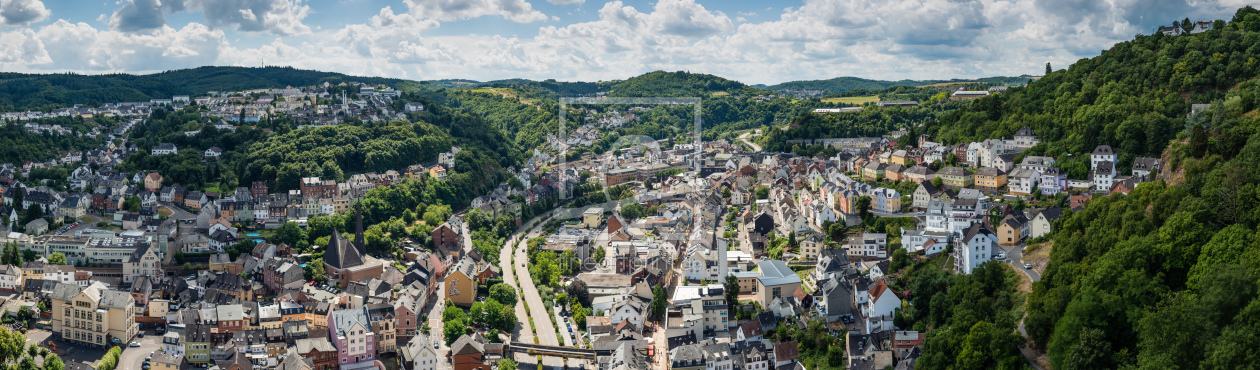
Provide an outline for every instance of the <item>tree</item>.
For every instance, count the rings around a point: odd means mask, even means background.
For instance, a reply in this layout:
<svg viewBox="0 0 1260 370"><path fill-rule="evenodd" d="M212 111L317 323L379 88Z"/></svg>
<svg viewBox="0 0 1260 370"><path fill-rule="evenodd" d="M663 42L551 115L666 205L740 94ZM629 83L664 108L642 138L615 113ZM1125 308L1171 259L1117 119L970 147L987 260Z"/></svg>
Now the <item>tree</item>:
<svg viewBox="0 0 1260 370"><path fill-rule="evenodd" d="M48 259L48 264L53 265L66 265L67 263L66 257L64 253L58 252L53 252Z"/></svg>
<svg viewBox="0 0 1260 370"><path fill-rule="evenodd" d="M1192 131L1188 147L1189 155L1196 158L1202 158L1205 154L1208 148L1208 138L1207 131L1201 124L1196 124L1192 129Z"/></svg>
<svg viewBox="0 0 1260 370"><path fill-rule="evenodd" d="M505 305L514 306L517 304L518 299L516 290L511 286L505 283L500 283L492 286L489 290L489 298L501 303Z"/></svg>
<svg viewBox="0 0 1260 370"><path fill-rule="evenodd" d="M42 370L64 370L65 366L63 361L56 354L50 353L45 353L44 358Z"/></svg>
<svg viewBox="0 0 1260 370"><path fill-rule="evenodd" d="M606 256L606 251L603 246L599 246L593 253L593 258L596 263L602 264Z"/></svg>
<svg viewBox="0 0 1260 370"><path fill-rule="evenodd" d="M1187 33L1188 33L1193 30L1194 27L1194 23L1187 17L1181 22L1181 26L1183 30Z"/></svg>
<svg viewBox="0 0 1260 370"><path fill-rule="evenodd" d="M938 189L942 187L943 183L943 180L939 177L934 177L931 181L934 187L938 188Z"/></svg>
<svg viewBox="0 0 1260 370"><path fill-rule="evenodd" d="M1047 61L1045 71L1045 75L1047 76L1052 73L1052 70L1051 63Z"/></svg>
<svg viewBox="0 0 1260 370"><path fill-rule="evenodd" d="M762 199L766 199L768 198L770 189L767 187L763 186L759 186L758 188L757 186L755 193L758 200Z"/></svg>
<svg viewBox="0 0 1260 370"><path fill-rule="evenodd" d="M584 330L586 327L586 319L588 314L588 310L580 303L575 303L572 312L574 321L578 327Z"/></svg>
<svg viewBox="0 0 1260 370"><path fill-rule="evenodd" d="M308 263L306 268L304 270L305 280L314 281L320 284L327 283L326 271L322 261L317 260L311 263ZM187 271L188 266L184 267Z"/></svg>
<svg viewBox="0 0 1260 370"><path fill-rule="evenodd" d="M738 297L740 290L738 280L735 275L731 274L731 275L726 276L724 286L724 295L727 302L728 306L732 308L737 306L738 301Z"/></svg>
<svg viewBox="0 0 1260 370"><path fill-rule="evenodd" d="M22 266L22 261L20 252L16 243L7 243L5 247L2 255L0 255L0 261L7 265L18 266Z"/></svg>
<svg viewBox="0 0 1260 370"><path fill-rule="evenodd" d="M28 356L23 358L19 363L16 369L19 370L40 370L32 357Z"/></svg>
<svg viewBox="0 0 1260 370"><path fill-rule="evenodd" d="M31 358L35 358L38 354L38 347L33 345L27 347L27 355ZM30 311L29 307L24 306L21 308L26 309L28 316L30 313Z"/></svg>
<svg viewBox="0 0 1260 370"><path fill-rule="evenodd" d="M123 208L130 212L139 212L141 209L141 199L137 196L133 196L128 198L124 201Z"/></svg>
<svg viewBox="0 0 1260 370"><path fill-rule="evenodd" d="M856 206L857 206L859 215L864 221L869 216L870 212L871 204L871 200L872 200L870 196L862 196L858 198Z"/></svg>
<svg viewBox="0 0 1260 370"><path fill-rule="evenodd" d="M896 248L893 252L889 267L892 272L898 271L905 267L909 265L909 259L908 252L903 248Z"/></svg>
<svg viewBox="0 0 1260 370"><path fill-rule="evenodd" d="M443 331L447 346L451 344L467 332L467 327L469 319L468 315L461 309L455 306L448 301L446 308L443 312Z"/></svg>
<svg viewBox="0 0 1260 370"><path fill-rule="evenodd" d="M577 302L582 303L589 303L589 291L586 283L580 279L570 283L565 292Z"/></svg>
<svg viewBox="0 0 1260 370"><path fill-rule="evenodd" d="M509 358L498 360L498 370L516 370L519 365L515 361Z"/></svg>
<svg viewBox="0 0 1260 370"><path fill-rule="evenodd" d="M668 298L663 287L659 286L653 287L653 297L650 306L652 318L658 319L664 315L668 306Z"/></svg>

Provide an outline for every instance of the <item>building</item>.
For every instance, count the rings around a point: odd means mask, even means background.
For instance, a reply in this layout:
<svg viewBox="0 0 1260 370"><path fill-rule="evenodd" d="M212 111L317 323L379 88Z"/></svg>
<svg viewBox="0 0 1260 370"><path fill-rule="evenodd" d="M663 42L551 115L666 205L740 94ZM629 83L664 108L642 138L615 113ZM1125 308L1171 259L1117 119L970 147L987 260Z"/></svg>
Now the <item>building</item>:
<svg viewBox="0 0 1260 370"><path fill-rule="evenodd" d="M1053 231L1053 223L1062 216L1063 210L1060 208L1048 208L1040 212L1030 220L1029 235L1030 238L1037 238L1050 233Z"/></svg>
<svg viewBox="0 0 1260 370"><path fill-rule="evenodd" d="M958 90L953 93L950 98L951 101L960 100L971 100L990 95L990 92L986 90L984 91L968 91Z"/></svg>
<svg viewBox="0 0 1260 370"><path fill-rule="evenodd" d="M335 230L329 242L329 246L323 257L325 268L330 280L339 286L346 287L350 282L365 281L369 278L381 278L383 271L383 264L378 260L366 255L366 244L363 234L363 227L361 211L356 211L356 232L354 242L341 238L339 232Z"/></svg>
<svg viewBox="0 0 1260 370"><path fill-rule="evenodd" d="M785 262L778 260L764 260L758 263L758 270L756 298L761 303L762 307L769 307L770 303L777 298L782 298L790 296L800 287L802 282L800 278Z"/></svg>
<svg viewBox="0 0 1260 370"><path fill-rule="evenodd" d="M397 331L398 327L393 304L383 303L371 304L364 306L368 319L372 325L372 330L376 335L376 345L377 353L392 353L396 351Z"/></svg>
<svg viewBox="0 0 1260 370"><path fill-rule="evenodd" d="M402 370L436 370L439 361L443 361L432 346L429 338L426 335L420 334L411 338L401 351L402 360Z"/></svg>
<svg viewBox="0 0 1260 370"><path fill-rule="evenodd" d="M589 228L598 228L602 221L603 210L602 208L594 207L595 208L590 208L583 212L583 226Z"/></svg>
<svg viewBox="0 0 1260 370"><path fill-rule="evenodd" d="M942 180L942 184L947 187L957 189L970 187L973 185L974 181L973 175L966 170L960 167L947 167L942 169L937 174Z"/></svg>
<svg viewBox="0 0 1260 370"><path fill-rule="evenodd" d="M151 149L151 155L178 154L178 151L175 145L171 143L161 143Z"/></svg>
<svg viewBox="0 0 1260 370"><path fill-rule="evenodd" d="M1132 178L1143 178L1149 180L1152 173L1158 173L1159 169L1159 161L1157 158L1139 157L1134 160L1131 171Z"/></svg>
<svg viewBox="0 0 1260 370"><path fill-rule="evenodd" d="M306 359L312 360L312 370L334 370L339 368L338 359L338 350L332 345L327 337L317 337L315 338L307 338L295 340L294 347L299 355Z"/></svg>
<svg viewBox="0 0 1260 370"><path fill-rule="evenodd" d="M612 186L631 181L638 178L638 170L634 168L622 168L609 171L605 173L605 186Z"/></svg>
<svg viewBox="0 0 1260 370"><path fill-rule="evenodd" d="M1109 162L1113 164L1117 162L1117 153L1108 145L1098 145L1091 154L1091 171L1097 171L1099 164L1103 162Z"/></svg>
<svg viewBox="0 0 1260 370"><path fill-rule="evenodd" d="M376 335L371 329L370 323L363 309L347 309L332 312L328 318L328 328L331 342L337 350L338 365L344 366L365 361L374 361L376 352Z"/></svg>
<svg viewBox="0 0 1260 370"><path fill-rule="evenodd" d="M171 354L158 351L151 354L151 366L150 370L186 370L189 365L182 354Z"/></svg>
<svg viewBox="0 0 1260 370"><path fill-rule="evenodd" d="M976 188L988 193L996 192L1007 185L1007 174L1004 170L994 167L982 167L974 173L974 180Z"/></svg>
<svg viewBox="0 0 1260 370"><path fill-rule="evenodd" d="M996 236L987 228L979 223L973 223L967 230L955 250L957 254L955 261L955 269L961 273L970 274L973 270L991 259L996 247Z"/></svg>
<svg viewBox="0 0 1260 370"><path fill-rule="evenodd" d="M151 243L139 243L135 250L123 264L123 281L126 283L131 283L142 277L159 277L163 276L162 259L158 252L158 248L151 247Z"/></svg>
<svg viewBox="0 0 1260 370"><path fill-rule="evenodd" d="M21 291L24 286L24 279L22 269L19 267L11 265L0 265L0 291L11 292Z"/></svg>
<svg viewBox="0 0 1260 370"><path fill-rule="evenodd" d="M63 340L74 344L96 348L106 348L116 345L125 345L134 337L138 330L138 324L134 321L136 312L134 299L126 292L107 289L103 283L96 282L86 288L81 288L76 285L58 283L49 297L52 314L52 332L59 334Z"/></svg>
<svg viewBox="0 0 1260 370"><path fill-rule="evenodd" d="M450 271L444 281L446 285L444 298L449 300L454 304L469 307L475 302L477 291L476 270L476 262L470 257L466 256L460 259Z"/></svg>

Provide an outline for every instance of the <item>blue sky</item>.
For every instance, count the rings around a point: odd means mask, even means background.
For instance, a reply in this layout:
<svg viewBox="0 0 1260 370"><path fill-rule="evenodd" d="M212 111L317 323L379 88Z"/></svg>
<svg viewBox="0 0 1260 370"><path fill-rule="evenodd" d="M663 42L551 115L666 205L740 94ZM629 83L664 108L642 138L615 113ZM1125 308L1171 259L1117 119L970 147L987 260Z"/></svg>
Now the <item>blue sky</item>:
<svg viewBox="0 0 1260 370"><path fill-rule="evenodd" d="M1229 19L1236 9L1255 0L802 0L793 1L625 0L273 0L0 0L0 71L16 72L145 73L209 65L281 65L353 74L416 79L467 78L481 81L506 78L585 80L622 79L659 69L710 73L752 84L850 76L881 79L942 79L1043 73L1046 62L1062 67L1173 20L1188 17L1195 20Z"/></svg>

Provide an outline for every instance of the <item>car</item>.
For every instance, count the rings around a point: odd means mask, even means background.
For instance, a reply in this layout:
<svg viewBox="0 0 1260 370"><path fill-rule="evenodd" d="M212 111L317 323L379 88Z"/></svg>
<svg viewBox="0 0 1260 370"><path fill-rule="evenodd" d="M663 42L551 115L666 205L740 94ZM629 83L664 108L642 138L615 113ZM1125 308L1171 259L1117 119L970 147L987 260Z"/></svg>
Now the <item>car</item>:
<svg viewBox="0 0 1260 370"><path fill-rule="evenodd" d="M1006 259L1006 256L1003 252L1002 254L998 254L996 257L997 260L1002 260Z"/></svg>
<svg viewBox="0 0 1260 370"><path fill-rule="evenodd" d="M433 343L433 348L435 349L439 348L439 342L435 340Z"/></svg>
<svg viewBox="0 0 1260 370"><path fill-rule="evenodd" d="M144 337L144 333L142 331L141 333L137 333L137 337L143 338Z"/></svg>
<svg viewBox="0 0 1260 370"><path fill-rule="evenodd" d="M1032 269L1032 265L1027 263L1026 263L1023 265L1025 269Z"/></svg>
<svg viewBox="0 0 1260 370"><path fill-rule="evenodd" d="M131 341L129 345L131 347L140 347L140 343L136 341Z"/></svg>

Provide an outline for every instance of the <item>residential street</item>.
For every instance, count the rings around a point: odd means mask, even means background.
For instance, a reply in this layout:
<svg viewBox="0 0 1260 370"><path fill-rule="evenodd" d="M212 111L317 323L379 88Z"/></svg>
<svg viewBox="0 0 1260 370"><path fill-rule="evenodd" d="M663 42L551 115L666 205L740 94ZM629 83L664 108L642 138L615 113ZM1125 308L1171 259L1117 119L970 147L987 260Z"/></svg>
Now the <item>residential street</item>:
<svg viewBox="0 0 1260 370"><path fill-rule="evenodd" d="M1027 269L1023 267L1022 256L1024 245L1025 244L1021 243L1019 245L1008 247L1000 247L1007 256L1005 262L1013 265L1018 270L1022 271L1029 276L1032 282L1036 282L1040 280L1041 277L1039 273L1032 269Z"/></svg>
<svg viewBox="0 0 1260 370"><path fill-rule="evenodd" d="M181 207L176 206L170 203L162 202L158 201L159 206L169 209L173 212L169 217L176 220L183 220L196 219L196 214L194 214L185 210Z"/></svg>

